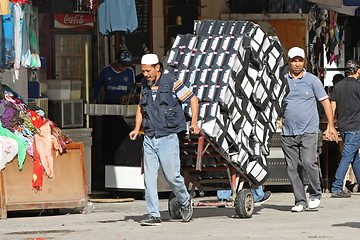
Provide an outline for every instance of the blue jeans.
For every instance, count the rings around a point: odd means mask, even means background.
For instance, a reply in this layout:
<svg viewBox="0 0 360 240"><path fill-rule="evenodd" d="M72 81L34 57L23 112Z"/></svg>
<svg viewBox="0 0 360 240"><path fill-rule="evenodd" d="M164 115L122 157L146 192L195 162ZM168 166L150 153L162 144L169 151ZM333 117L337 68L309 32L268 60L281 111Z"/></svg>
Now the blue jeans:
<svg viewBox="0 0 360 240"><path fill-rule="evenodd" d="M251 189L252 195L253 193L254 202L258 202L263 199L264 195L263 188L261 185L256 189ZM228 201L232 193L232 190L219 190L218 189L217 194L218 199L224 199Z"/></svg>
<svg viewBox="0 0 360 240"><path fill-rule="evenodd" d="M360 136L360 131L343 131L339 133L344 143L344 148L341 160L336 172L334 184L333 182L331 191L334 192L341 191L343 188L343 182L347 172L350 164L351 164L358 183L359 183L360 179L360 160L359 156Z"/></svg>
<svg viewBox="0 0 360 240"><path fill-rule="evenodd" d="M254 201L255 203L258 202L263 199L264 195L263 187L261 185L256 189L252 189L251 191L253 195Z"/></svg>
<svg viewBox="0 0 360 240"><path fill-rule="evenodd" d="M144 147L144 172L145 194L145 198L148 214L155 217L160 217L157 187L158 167L161 166L165 178L181 205L183 205L191 198L184 183L184 179L180 174L179 140L178 139L177 134L172 134L168 136L158 138L145 136L143 145Z"/></svg>
<svg viewBox="0 0 360 240"><path fill-rule="evenodd" d="M228 201L229 201L229 199L232 193L232 190L217 190L217 196L220 201L220 199L224 199Z"/></svg>

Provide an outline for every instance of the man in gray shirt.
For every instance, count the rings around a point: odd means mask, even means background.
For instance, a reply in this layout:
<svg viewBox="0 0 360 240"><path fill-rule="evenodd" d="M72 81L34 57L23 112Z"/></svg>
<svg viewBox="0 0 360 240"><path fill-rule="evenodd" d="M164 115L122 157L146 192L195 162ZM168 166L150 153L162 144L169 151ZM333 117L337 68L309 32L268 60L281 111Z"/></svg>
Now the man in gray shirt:
<svg viewBox="0 0 360 240"><path fill-rule="evenodd" d="M323 105L330 126L328 136L331 139L337 135L333 122L333 115L330 102L320 80L312 74L307 72L304 67L305 61L305 54L304 50L298 47L293 47L288 52L288 62L291 70L285 76L289 86L290 91L284 100L284 115L282 125L282 147L287 165L287 171L292 185L295 198L295 206L290 210L293 212L301 212L307 209L314 209L318 208L320 204L321 192L319 169L317 161L317 148L319 125L319 116L317 108L317 100ZM306 171L309 181L309 194L310 202L307 201L302 174L302 168Z"/></svg>

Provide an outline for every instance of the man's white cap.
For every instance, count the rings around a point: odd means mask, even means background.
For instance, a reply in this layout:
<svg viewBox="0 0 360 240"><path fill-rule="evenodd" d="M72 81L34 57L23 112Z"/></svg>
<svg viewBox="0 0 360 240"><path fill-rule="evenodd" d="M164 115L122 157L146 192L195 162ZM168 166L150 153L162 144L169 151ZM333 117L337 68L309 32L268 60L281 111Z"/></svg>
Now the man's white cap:
<svg viewBox="0 0 360 240"><path fill-rule="evenodd" d="M295 47L291 48L288 52L288 58L291 59L298 56L304 58L305 58L305 53L303 49L298 47Z"/></svg>
<svg viewBox="0 0 360 240"><path fill-rule="evenodd" d="M146 54L142 56L141 60L141 64L142 64L149 65L147 64L151 65L159 63L159 60L157 55L155 54Z"/></svg>

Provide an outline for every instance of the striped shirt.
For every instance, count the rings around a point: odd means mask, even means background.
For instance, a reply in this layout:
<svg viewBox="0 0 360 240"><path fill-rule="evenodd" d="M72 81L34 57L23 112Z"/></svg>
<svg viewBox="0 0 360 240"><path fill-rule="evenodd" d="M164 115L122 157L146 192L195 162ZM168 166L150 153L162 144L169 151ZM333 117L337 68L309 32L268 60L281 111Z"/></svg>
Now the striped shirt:
<svg viewBox="0 0 360 240"><path fill-rule="evenodd" d="M173 91L173 96L176 100L177 97L182 103L184 103L188 101L194 96L193 92L178 79L177 78L175 84L174 82ZM159 81L151 87L153 100L155 101L155 100L159 86L158 85Z"/></svg>

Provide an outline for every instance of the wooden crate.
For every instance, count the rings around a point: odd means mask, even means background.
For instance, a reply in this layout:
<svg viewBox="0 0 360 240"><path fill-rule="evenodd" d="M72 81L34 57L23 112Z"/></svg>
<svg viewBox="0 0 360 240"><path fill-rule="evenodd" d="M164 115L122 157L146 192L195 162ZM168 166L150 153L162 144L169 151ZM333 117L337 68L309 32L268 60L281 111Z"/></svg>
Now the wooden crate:
<svg viewBox="0 0 360 240"><path fill-rule="evenodd" d="M17 156L12 161L6 165L4 169L0 172L0 218L7 218L7 211L13 211L24 210L47 209L72 208L83 208L87 213L87 201L88 201L86 185L86 176L83 143L72 143L67 145L66 153L56 156L54 151L54 177L50 179L44 174L42 191L37 191L32 188L33 162L33 158L27 154L22 170L19 172Z"/></svg>

